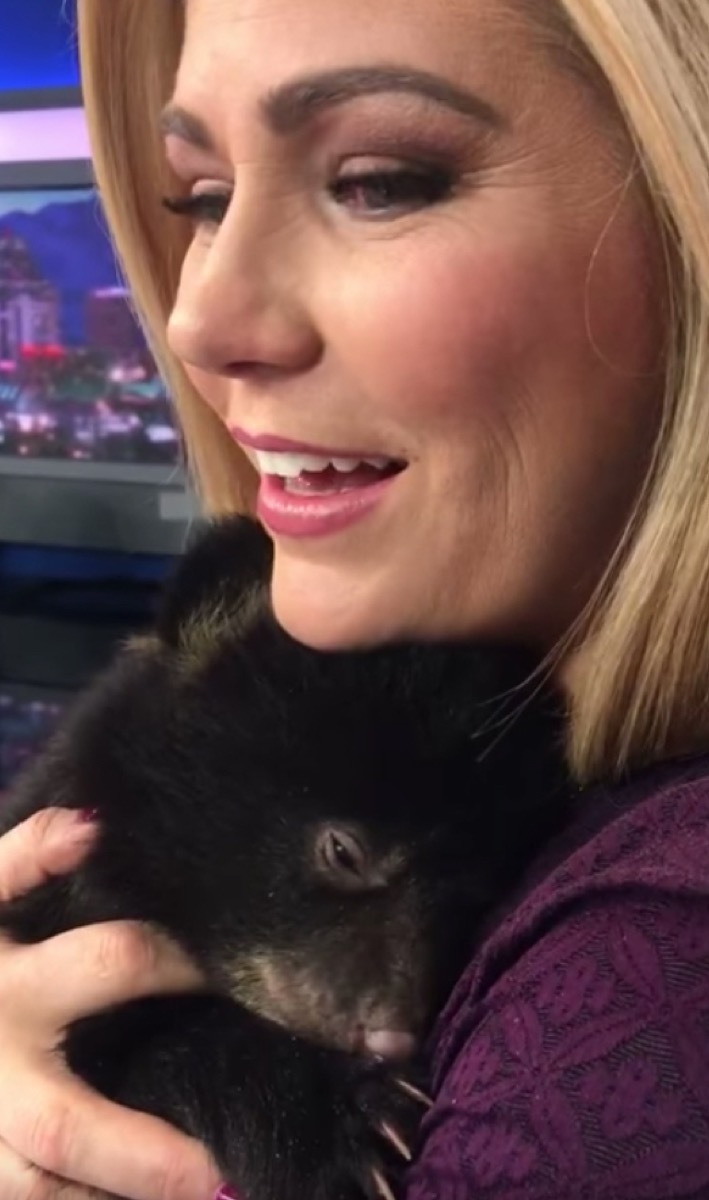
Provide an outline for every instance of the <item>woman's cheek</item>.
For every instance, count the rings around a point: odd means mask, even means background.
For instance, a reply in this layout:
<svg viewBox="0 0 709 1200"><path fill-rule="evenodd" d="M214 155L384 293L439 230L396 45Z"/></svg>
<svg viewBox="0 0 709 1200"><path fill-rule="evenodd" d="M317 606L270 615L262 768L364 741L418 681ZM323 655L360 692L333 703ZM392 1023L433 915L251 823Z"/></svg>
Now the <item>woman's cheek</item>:
<svg viewBox="0 0 709 1200"><path fill-rule="evenodd" d="M504 387L512 387L523 367L526 354L538 334L535 328L541 295L539 272L521 258L493 252L470 254L442 253L438 246L429 255L401 256L401 261L347 280L340 300L345 302L337 319L338 298L330 290L329 307L330 340L369 401L382 404L384 415L395 420L413 413L441 417L454 416L474 399L479 403L504 401Z"/></svg>

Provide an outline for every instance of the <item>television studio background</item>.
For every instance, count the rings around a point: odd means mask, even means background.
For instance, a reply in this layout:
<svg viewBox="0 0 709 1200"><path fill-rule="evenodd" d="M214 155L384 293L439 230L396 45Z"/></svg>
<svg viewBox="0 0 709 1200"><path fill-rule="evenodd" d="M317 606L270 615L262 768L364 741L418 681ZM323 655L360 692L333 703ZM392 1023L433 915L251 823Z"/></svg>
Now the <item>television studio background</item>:
<svg viewBox="0 0 709 1200"><path fill-rule="evenodd" d="M128 294L118 271L93 186L75 50L73 0L22 0L0 37L0 794L47 737L70 698L108 661L117 643L149 622L159 586L184 543L196 511L180 466L180 444L164 386L131 311Z"/></svg>

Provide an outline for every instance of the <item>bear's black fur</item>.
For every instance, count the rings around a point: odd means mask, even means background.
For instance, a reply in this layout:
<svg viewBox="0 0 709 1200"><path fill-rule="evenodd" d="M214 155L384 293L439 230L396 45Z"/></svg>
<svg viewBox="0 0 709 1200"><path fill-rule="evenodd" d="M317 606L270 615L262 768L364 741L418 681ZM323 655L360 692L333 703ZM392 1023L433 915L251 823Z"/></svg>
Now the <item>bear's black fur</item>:
<svg viewBox="0 0 709 1200"><path fill-rule="evenodd" d="M317 653L294 642L276 625L268 601L271 543L253 522L237 518L216 523L185 557L168 592L155 634L132 643L80 701L51 744L20 782L0 821L0 833L42 807L98 808L101 829L96 847L82 868L0 908L0 927L27 943L82 924L136 917L164 928L200 964L210 984L209 993L140 1000L76 1024L67 1032L66 1051L71 1067L107 1096L163 1117L207 1143L231 1185L247 1200L344 1200L376 1194L376 1175L392 1178L398 1163L381 1131L383 1122L410 1139L422 1110L405 1084L409 1067L365 1053L373 1032L407 1033L420 1042L480 936L481 923L515 882L564 809L566 789L561 749L562 713L556 696L527 682L532 663L515 649L456 646L398 646L358 653Z"/></svg>

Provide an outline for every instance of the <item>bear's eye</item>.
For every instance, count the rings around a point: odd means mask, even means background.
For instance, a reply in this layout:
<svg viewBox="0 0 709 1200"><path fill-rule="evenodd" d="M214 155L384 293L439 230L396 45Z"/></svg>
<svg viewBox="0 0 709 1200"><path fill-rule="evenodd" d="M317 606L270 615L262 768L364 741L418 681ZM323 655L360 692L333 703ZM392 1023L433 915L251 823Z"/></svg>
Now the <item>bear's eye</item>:
<svg viewBox="0 0 709 1200"><path fill-rule="evenodd" d="M342 840L335 835L331 835L329 844L330 852L331 865L336 865L352 873L360 873L361 858L353 846L345 844Z"/></svg>
<svg viewBox="0 0 709 1200"><path fill-rule="evenodd" d="M356 837L350 833L340 830L328 829L321 832L317 846L318 858L322 866L334 881L346 886L367 886L367 858L363 847Z"/></svg>

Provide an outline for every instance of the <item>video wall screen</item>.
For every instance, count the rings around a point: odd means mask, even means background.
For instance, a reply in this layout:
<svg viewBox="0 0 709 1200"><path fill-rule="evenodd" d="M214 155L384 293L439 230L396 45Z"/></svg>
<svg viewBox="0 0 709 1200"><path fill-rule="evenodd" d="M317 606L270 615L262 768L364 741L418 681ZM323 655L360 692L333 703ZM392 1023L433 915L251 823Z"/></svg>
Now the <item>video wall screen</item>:
<svg viewBox="0 0 709 1200"><path fill-rule="evenodd" d="M176 464L182 461L181 446L166 389L131 308L129 294L120 276L97 196L90 188L0 191L0 457L141 464Z"/></svg>
<svg viewBox="0 0 709 1200"><path fill-rule="evenodd" d="M27 766L47 742L70 703L71 696L59 697L55 694L42 695L39 690L31 697L16 694L13 689L7 688L0 684L0 796L9 789L20 771Z"/></svg>
<svg viewBox="0 0 709 1200"><path fill-rule="evenodd" d="M0 39L0 98L3 92L33 89L69 87L79 85L79 70L76 25L76 0L5 0L3 7L3 30Z"/></svg>

